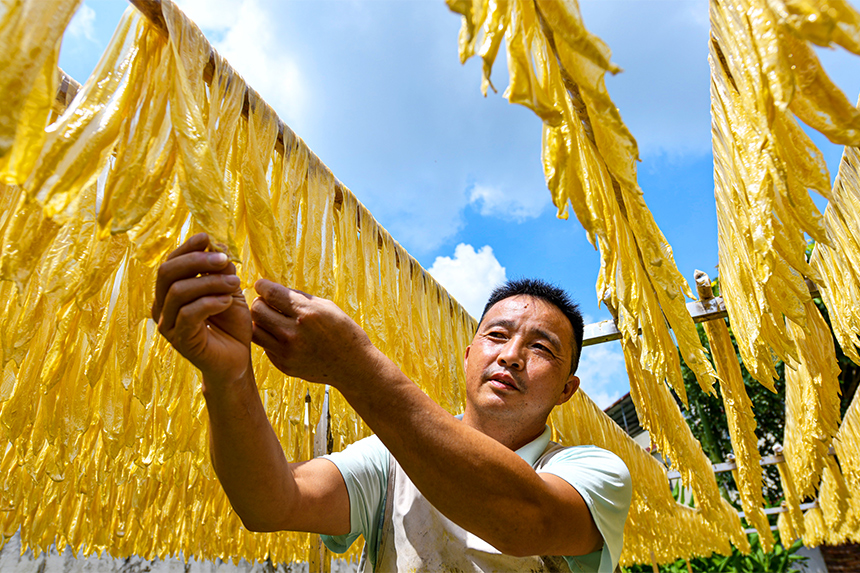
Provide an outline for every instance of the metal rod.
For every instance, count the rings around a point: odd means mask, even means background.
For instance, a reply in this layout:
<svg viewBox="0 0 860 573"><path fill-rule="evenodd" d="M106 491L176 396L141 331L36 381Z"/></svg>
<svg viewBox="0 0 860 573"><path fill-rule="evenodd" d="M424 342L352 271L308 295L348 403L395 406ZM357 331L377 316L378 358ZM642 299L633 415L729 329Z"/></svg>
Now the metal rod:
<svg viewBox="0 0 860 573"><path fill-rule="evenodd" d="M630 432L628 422L626 416L624 405L622 404L620 408L624 425L625 430L629 436Z"/></svg>
<svg viewBox="0 0 860 573"><path fill-rule="evenodd" d="M737 469L737 465L735 461L730 461L714 464L712 466L714 473L721 473ZM784 456L780 453L775 455L762 457L760 463L761 466L775 465L784 462ZM677 470L670 470L666 472L668 480L680 479L681 475ZM826 455L837 456L834 448L830 447Z"/></svg>
<svg viewBox="0 0 860 573"><path fill-rule="evenodd" d="M777 507L763 508L763 513L766 515L771 515L788 512L789 508L783 505ZM811 502L799 505L799 509L802 511L818 507L819 505L817 498ZM742 511L738 512L740 518L745 518L745 513ZM749 533L750 529L745 531ZM753 533L756 529L752 529Z"/></svg>
<svg viewBox="0 0 860 573"><path fill-rule="evenodd" d="M757 534L759 532L754 528L748 528L744 530L744 533L748 535L755 533ZM775 531L779 528L775 525L769 527L771 531Z"/></svg>
<svg viewBox="0 0 860 573"><path fill-rule="evenodd" d="M695 323L704 322L723 318L727 316L726 308L722 297L718 296L707 300L699 300L686 303L687 309ZM586 325L584 329L583 347L620 339L621 334L613 320L606 320L596 323ZM818 287L807 279L807 285L813 299L819 295Z"/></svg>

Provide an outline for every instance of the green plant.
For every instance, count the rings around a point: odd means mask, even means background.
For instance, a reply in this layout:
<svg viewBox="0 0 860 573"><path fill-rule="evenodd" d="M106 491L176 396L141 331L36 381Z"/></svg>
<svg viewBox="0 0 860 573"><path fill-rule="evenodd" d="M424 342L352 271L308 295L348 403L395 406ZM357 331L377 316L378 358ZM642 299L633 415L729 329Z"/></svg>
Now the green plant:
<svg viewBox="0 0 860 573"><path fill-rule="evenodd" d="M750 536L751 552L745 556L734 547L732 554L727 556L715 554L709 557L699 557L689 560L689 570L687 560L681 559L671 563L658 566L660 573L687 573L691 571L695 573L760 573L764 572L783 573L789 572L796 564L807 560L806 556L796 555L802 544L798 541L786 549L778 541L775 545L773 551L769 553L764 552L755 533ZM639 564L626 568L621 569L626 573L652 573L653 569L651 564Z"/></svg>

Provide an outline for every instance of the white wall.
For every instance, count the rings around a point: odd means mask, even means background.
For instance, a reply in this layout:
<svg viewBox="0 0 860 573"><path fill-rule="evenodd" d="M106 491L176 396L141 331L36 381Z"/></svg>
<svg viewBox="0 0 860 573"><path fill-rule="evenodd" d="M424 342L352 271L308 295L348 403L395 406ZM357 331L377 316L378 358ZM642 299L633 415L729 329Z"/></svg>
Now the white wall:
<svg viewBox="0 0 860 573"><path fill-rule="evenodd" d="M94 555L86 558L77 559L69 548L59 555L53 547L50 552L40 554L38 558L34 558L32 551L28 550L22 555L20 538L17 534L0 549L0 572L5 573L308 573L308 563L277 564L261 563L251 564L243 560L237 565L230 563L189 560L186 564L183 559L175 558L149 561L138 557L132 557L125 559L115 559L105 554L103 558ZM357 564L345 562L341 560L332 560L332 573L356 573Z"/></svg>

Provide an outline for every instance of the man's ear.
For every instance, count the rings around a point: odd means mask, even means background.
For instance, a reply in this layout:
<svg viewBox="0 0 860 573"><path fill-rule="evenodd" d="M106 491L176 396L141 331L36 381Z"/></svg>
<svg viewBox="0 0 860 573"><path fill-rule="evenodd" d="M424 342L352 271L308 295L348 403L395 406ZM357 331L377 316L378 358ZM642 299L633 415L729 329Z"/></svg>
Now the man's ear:
<svg viewBox="0 0 860 573"><path fill-rule="evenodd" d="M560 405L566 402L575 394L578 389L580 385L580 380L576 375L571 374L562 390L559 400L556 405Z"/></svg>
<svg viewBox="0 0 860 573"><path fill-rule="evenodd" d="M467 346L467 347L465 351L463 362L464 367L464 371L467 370L468 364L468 358L470 350L471 345Z"/></svg>

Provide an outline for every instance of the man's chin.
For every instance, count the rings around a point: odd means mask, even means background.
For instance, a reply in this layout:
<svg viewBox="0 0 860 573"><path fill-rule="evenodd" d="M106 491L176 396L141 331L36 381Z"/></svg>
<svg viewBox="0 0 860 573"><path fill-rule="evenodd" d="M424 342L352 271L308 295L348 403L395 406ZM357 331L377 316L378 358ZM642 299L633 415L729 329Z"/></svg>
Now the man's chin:
<svg viewBox="0 0 860 573"><path fill-rule="evenodd" d="M484 410L488 412L493 412L497 414L513 414L517 411L518 395L510 392L498 392L492 391L484 394L472 402L477 410Z"/></svg>

